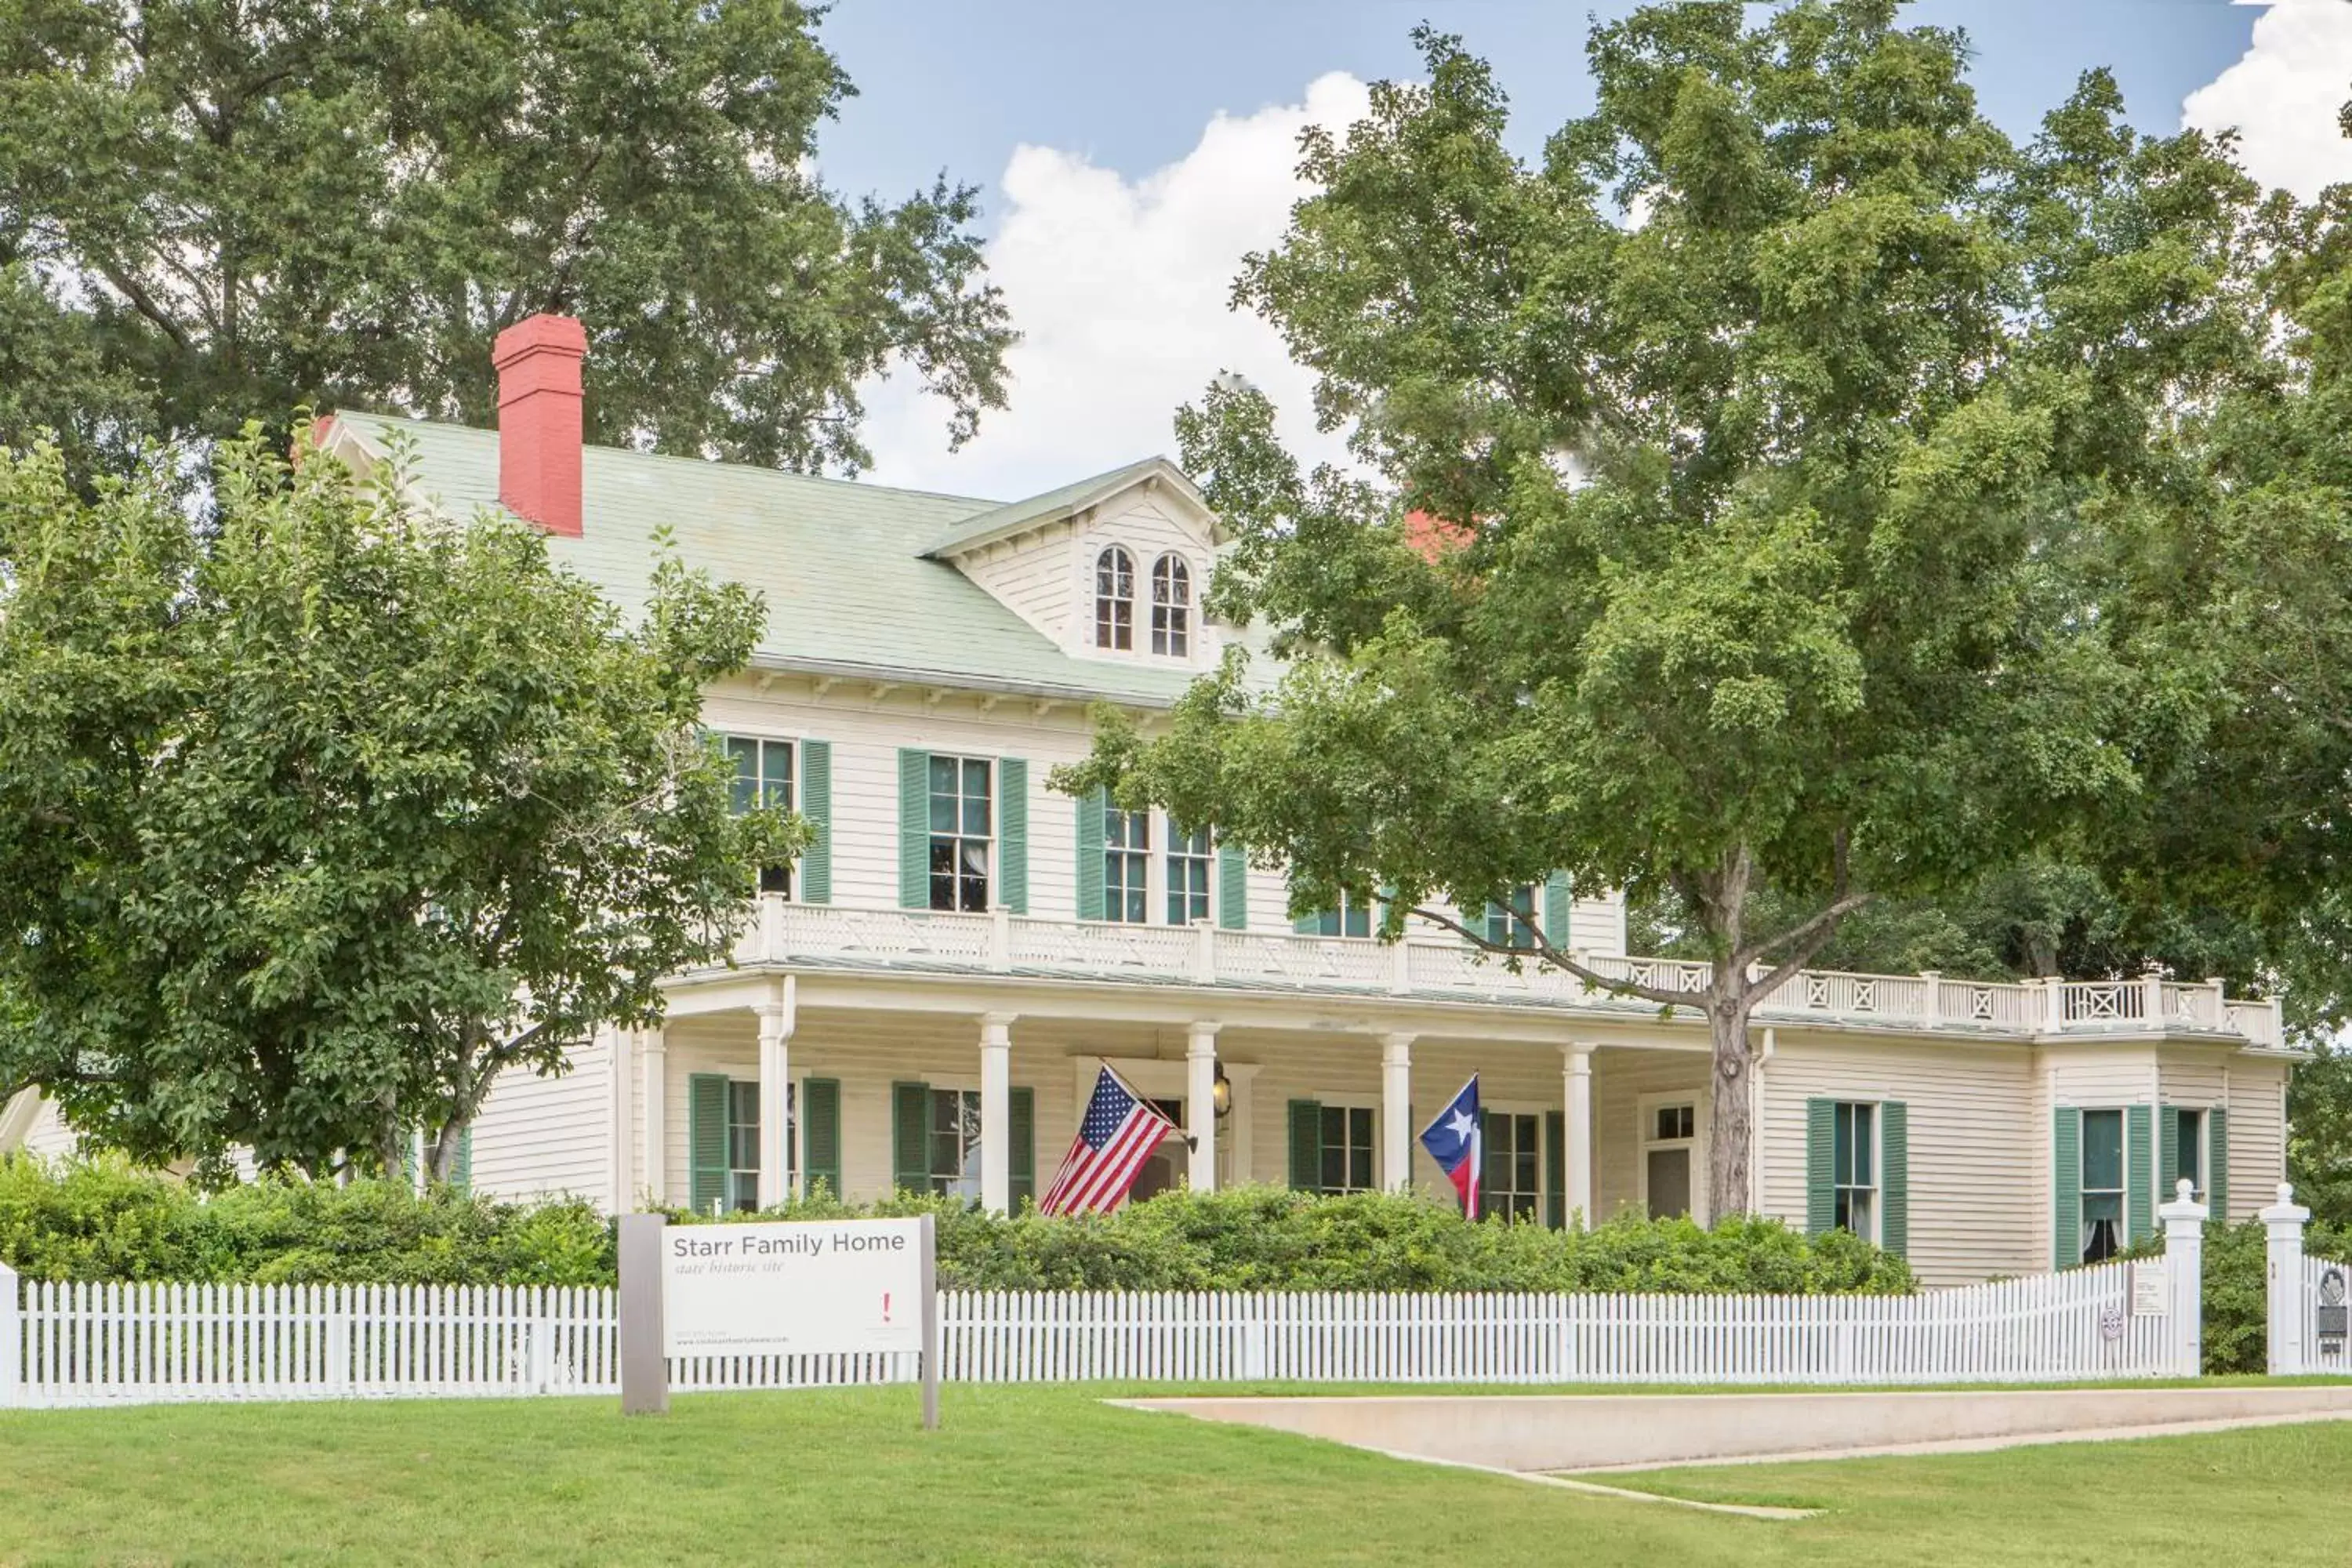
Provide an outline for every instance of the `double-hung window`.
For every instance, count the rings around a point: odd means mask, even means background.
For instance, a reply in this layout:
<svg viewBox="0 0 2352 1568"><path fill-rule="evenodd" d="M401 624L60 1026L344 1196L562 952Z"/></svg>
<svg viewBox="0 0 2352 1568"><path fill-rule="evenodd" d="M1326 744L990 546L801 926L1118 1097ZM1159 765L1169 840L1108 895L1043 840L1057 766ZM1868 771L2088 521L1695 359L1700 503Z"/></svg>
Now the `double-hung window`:
<svg viewBox="0 0 2352 1568"><path fill-rule="evenodd" d="M934 1089L929 1091L930 1115L928 1135L929 1182L931 1192L971 1200L981 1196L981 1109L978 1090Z"/></svg>
<svg viewBox="0 0 2352 1568"><path fill-rule="evenodd" d="M1208 830L1181 834L1171 822L1169 826L1166 863L1167 921L1172 925L1188 925L1211 919L1211 884L1212 844Z"/></svg>
<svg viewBox="0 0 2352 1568"><path fill-rule="evenodd" d="M1832 1107L1832 1193L1833 1224L1869 1242L1878 1240L1877 1120L1875 1104L1841 1102Z"/></svg>
<svg viewBox="0 0 2352 1568"><path fill-rule="evenodd" d="M2190 1182L2192 1196L2199 1202L2205 1201L2207 1191L2206 1163L2207 1132L2207 1114L2201 1109L2179 1109L2174 1111L2178 1149L2177 1177ZM2171 1201L2172 1194L2158 1194L2166 1201Z"/></svg>
<svg viewBox="0 0 2352 1568"><path fill-rule="evenodd" d="M1188 656L1190 645L1189 623L1191 602L1190 571L1184 561L1175 554L1165 554L1155 563L1151 575L1151 650L1154 654L1181 658Z"/></svg>
<svg viewBox="0 0 2352 1568"><path fill-rule="evenodd" d="M730 806L739 815L767 806L784 812L793 809L793 744L788 741L730 735L722 738L732 770ZM787 865L761 866L757 883L760 892L790 894L792 868Z"/></svg>
<svg viewBox="0 0 2352 1568"><path fill-rule="evenodd" d="M1148 811L1126 811L1110 805L1105 807L1104 868L1105 918L1115 922L1144 924L1148 920L1151 814Z"/></svg>
<svg viewBox="0 0 2352 1568"><path fill-rule="evenodd" d="M2126 1172L2124 1111L2114 1110L2086 1110L2081 1112L2081 1262L2088 1264L2105 1261L2118 1255L2125 1246Z"/></svg>
<svg viewBox="0 0 2352 1568"><path fill-rule="evenodd" d="M728 1080L726 1141L728 1164L721 1204L729 1211L753 1211L759 1207L760 1140L760 1084L755 1080Z"/></svg>
<svg viewBox="0 0 2352 1568"><path fill-rule="evenodd" d="M1370 937L1373 933L1373 920L1371 900L1343 892L1337 907L1322 910L1308 918L1307 933L1329 937Z"/></svg>
<svg viewBox="0 0 2352 1568"><path fill-rule="evenodd" d="M1507 901L1488 903L1486 918L1486 933L1488 942L1496 946L1509 949L1532 950L1536 944L1534 929L1536 889L1532 884L1523 884L1513 889Z"/></svg>
<svg viewBox="0 0 2352 1568"><path fill-rule="evenodd" d="M1374 1186L1373 1155L1374 1142L1374 1111L1369 1107L1327 1105L1320 1108L1320 1191L1327 1194L1371 1190Z"/></svg>
<svg viewBox="0 0 2352 1568"><path fill-rule="evenodd" d="M992 763L987 760L933 753L929 759L929 909L984 913L989 906L992 830Z"/></svg>
<svg viewBox="0 0 2352 1568"><path fill-rule="evenodd" d="M1540 1215L1539 1116L1532 1114L1489 1111L1484 1116L1482 1157L1482 1208L1486 1217L1533 1220Z"/></svg>
<svg viewBox="0 0 2352 1568"><path fill-rule="evenodd" d="M1134 646L1135 571L1132 558L1124 548L1113 546L1101 551L1096 564L1096 645L1102 649L1130 651Z"/></svg>

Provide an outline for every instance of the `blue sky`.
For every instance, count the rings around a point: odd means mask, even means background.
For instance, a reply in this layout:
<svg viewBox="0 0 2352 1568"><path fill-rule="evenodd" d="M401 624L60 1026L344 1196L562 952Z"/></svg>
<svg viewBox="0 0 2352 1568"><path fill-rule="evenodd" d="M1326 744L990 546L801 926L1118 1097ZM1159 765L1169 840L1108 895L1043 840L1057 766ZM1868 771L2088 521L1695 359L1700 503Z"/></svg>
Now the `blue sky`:
<svg viewBox="0 0 2352 1568"><path fill-rule="evenodd" d="M1244 250L1274 243L1298 189L1290 175L1297 131L1310 121L1339 127L1360 110L1364 82L1416 72L1409 30L1422 19L1457 33L1494 64L1513 104L1511 142L1531 158L1552 129L1591 107L1582 49L1590 12L1622 16L1633 0L1188 0L1184 5L1024 0L839 0L819 28L859 89L819 144L824 178L839 190L899 196L945 172L982 187L992 271L1027 339L1013 358L1013 403L960 456L945 452L942 415L901 379L872 390L875 479L979 495L1015 497L1169 447L1168 416L1220 368L1242 369L1297 414L1286 433L1311 454L1336 456L1337 445L1304 422L1307 383L1261 323L1231 319L1223 299ZM1916 0L1912 19L1966 29L1978 53L1974 79L1990 118L2021 136L2095 64L2116 70L2136 123L2166 133L2184 123L2244 125L2248 165L2267 181L2313 192L2324 179L2352 178L2352 153L2336 133L2334 108L2352 92L2352 0Z"/></svg>
<svg viewBox="0 0 2352 1568"><path fill-rule="evenodd" d="M1014 145L1024 142L1070 150L1134 177L1183 155L1214 111L1242 113L1295 100L1308 80L1335 69L1366 79L1413 75L1417 62L1407 34L1422 19L1463 35L1471 48L1495 63L1513 104L1513 137L1524 155L1534 155L1549 129L1591 107L1582 53L1588 5L1508 0L1195 0L1179 5L1060 0L840 0L819 30L860 89L821 151L828 179L852 191L904 192L944 169L990 187L992 216L1002 214L1003 194L996 183ZM1918 22L1964 27L1980 52L1977 81L1990 115L2014 133L2025 133L2092 64L2115 68L2138 121L2152 130L2176 128L2183 99L2244 53L2258 11L2221 0L1932 0L1913 8ZM1633 9L1622 2L1590 7L1605 17Z"/></svg>

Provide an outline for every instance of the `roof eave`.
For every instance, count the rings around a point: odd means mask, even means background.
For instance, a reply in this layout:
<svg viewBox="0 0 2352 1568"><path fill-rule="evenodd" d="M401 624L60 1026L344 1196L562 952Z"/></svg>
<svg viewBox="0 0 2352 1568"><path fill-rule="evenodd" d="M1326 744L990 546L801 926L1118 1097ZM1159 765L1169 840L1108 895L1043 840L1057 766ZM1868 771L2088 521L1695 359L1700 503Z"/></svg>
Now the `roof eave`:
<svg viewBox="0 0 2352 1568"><path fill-rule="evenodd" d="M924 557L949 563L1008 538L1049 527L1078 515L1136 486L1164 483L1208 520L1212 542L1222 543L1230 536L1199 491L1181 468L1164 458L1155 457L1106 476L1103 483L1066 502L1040 511L1018 515L983 531L950 541L925 551Z"/></svg>
<svg viewBox="0 0 2352 1568"><path fill-rule="evenodd" d="M831 680L866 682L887 686L965 691L1044 702L1078 704L1107 702L1129 708L1164 711L1173 706L1174 698L1111 690L1062 683L1015 680L974 674L854 661L831 660L771 654L755 654L747 667L755 671L789 672Z"/></svg>

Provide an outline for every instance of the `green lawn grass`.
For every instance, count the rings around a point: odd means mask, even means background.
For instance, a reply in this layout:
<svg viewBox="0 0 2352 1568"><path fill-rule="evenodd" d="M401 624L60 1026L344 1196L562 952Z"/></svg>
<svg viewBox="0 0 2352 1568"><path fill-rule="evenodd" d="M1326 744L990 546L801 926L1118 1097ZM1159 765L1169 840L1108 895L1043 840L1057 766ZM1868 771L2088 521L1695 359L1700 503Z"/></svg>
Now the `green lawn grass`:
<svg viewBox="0 0 2352 1568"><path fill-rule="evenodd" d="M908 1388L680 1396L667 1417L623 1420L611 1399L167 1407L0 1414L0 1563L2341 1563L2346 1558L2342 1478L2352 1473L2352 1425L2325 1425L1978 1455L1680 1471L1610 1481L1721 1500L1792 1502L1829 1510L1800 1523L1768 1522L1572 1494L1524 1481L1412 1464L1281 1434L1105 1406L1097 1389L949 1387L942 1432L921 1433Z"/></svg>

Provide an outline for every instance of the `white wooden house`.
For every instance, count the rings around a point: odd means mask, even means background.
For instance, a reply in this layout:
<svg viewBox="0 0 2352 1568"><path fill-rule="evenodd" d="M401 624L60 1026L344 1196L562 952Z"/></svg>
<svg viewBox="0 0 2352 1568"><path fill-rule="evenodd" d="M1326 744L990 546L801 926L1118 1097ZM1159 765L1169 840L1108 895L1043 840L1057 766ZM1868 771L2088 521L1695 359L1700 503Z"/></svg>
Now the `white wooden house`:
<svg viewBox="0 0 2352 1568"><path fill-rule="evenodd" d="M405 448L418 492L456 516L501 505L550 531L555 558L630 607L646 593L656 530L668 529L688 562L761 591L770 626L749 671L709 690L706 718L737 757L743 789L785 801L817 825L817 845L750 901L732 963L675 977L666 1027L583 1041L563 1077L502 1079L475 1129L472 1180L498 1194L584 1194L603 1204L769 1205L817 1183L855 1198L925 1186L1012 1206L1049 1181L1100 1061L1164 1104L1192 1139L1166 1142L1143 1184L1276 1182L1334 1191L1409 1184L1448 1193L1413 1139L1415 1108L1439 1105L1475 1069L1486 1093L1490 1207L1555 1223L1633 1210L1706 1215L1706 1030L1701 1017L1591 994L1558 973L1511 973L1433 926L1392 947L1369 940L1363 910L1293 921L1284 879L1153 815L1129 816L1047 790L1048 771L1087 753L1092 703L1160 710L1240 633L1205 619L1198 603L1221 544L1218 525L1181 472L1155 458L1011 505L581 445L578 325L538 317L500 338L500 432L351 414L332 421L326 447L362 470ZM1816 1230L1842 1222L1903 1253L1930 1283L2034 1273L2153 1234L2155 1195L2186 1174L2228 1216L2251 1215L2283 1176L2287 1049L2274 1003L2230 1000L2219 984L2159 978L2000 985L1916 975L1803 974L1760 1009L1753 1206ZM1622 902L1553 881L1527 894L1601 969L1696 989L1697 967L1626 955ZM62 1147L55 1121L29 1100L0 1111L0 1146Z"/></svg>

